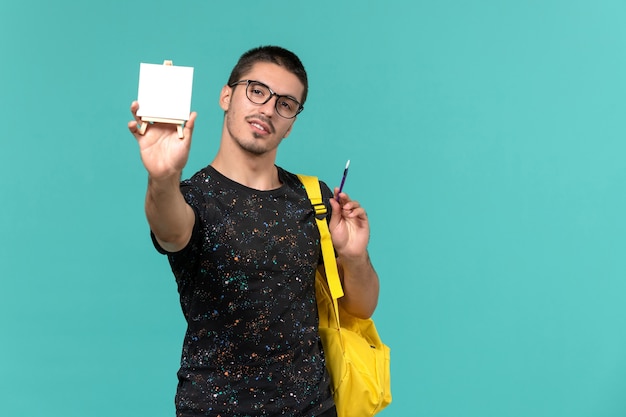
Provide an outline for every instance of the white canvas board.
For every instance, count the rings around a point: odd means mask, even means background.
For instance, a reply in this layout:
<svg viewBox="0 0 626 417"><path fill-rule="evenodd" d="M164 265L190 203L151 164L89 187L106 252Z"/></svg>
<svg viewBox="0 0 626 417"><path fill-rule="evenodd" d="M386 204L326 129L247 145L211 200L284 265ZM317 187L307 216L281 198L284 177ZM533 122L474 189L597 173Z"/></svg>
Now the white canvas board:
<svg viewBox="0 0 626 417"><path fill-rule="evenodd" d="M191 108L191 104L193 77L193 67L141 63L140 68L138 94L137 98L139 105L138 116L143 117L164 118L182 120L188 120Z"/></svg>

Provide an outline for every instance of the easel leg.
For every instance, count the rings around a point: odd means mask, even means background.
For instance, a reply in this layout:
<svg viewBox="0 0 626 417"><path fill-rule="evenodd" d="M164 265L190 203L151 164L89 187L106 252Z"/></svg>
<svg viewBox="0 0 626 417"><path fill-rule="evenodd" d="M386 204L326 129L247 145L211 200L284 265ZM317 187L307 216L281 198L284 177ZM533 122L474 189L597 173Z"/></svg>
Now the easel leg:
<svg viewBox="0 0 626 417"><path fill-rule="evenodd" d="M144 135L145 133L149 122L142 120L141 125L139 129L139 134Z"/></svg>
<svg viewBox="0 0 626 417"><path fill-rule="evenodd" d="M184 120L175 119L155 118L141 117L141 125L138 130L139 134L143 135L146 131L149 123L153 122L156 123L160 123L175 124L176 126L178 137L183 140L184 134L183 128L184 124Z"/></svg>

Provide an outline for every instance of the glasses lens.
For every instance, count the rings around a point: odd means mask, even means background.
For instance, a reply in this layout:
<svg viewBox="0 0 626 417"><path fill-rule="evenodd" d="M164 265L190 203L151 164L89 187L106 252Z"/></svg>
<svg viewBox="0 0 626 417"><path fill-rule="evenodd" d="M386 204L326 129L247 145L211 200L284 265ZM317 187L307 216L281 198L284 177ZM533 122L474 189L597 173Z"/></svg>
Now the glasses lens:
<svg viewBox="0 0 626 417"><path fill-rule="evenodd" d="M277 112L282 116L287 118L291 118L296 116L299 106L298 102L290 98L281 96L277 98L276 107Z"/></svg>
<svg viewBox="0 0 626 417"><path fill-rule="evenodd" d="M255 104L266 104L272 97L272 93L266 85L256 82L249 82L246 92L248 99ZM278 96L275 105L278 114L286 118L292 118L296 116L300 108L300 104L294 99L284 96Z"/></svg>
<svg viewBox="0 0 626 417"><path fill-rule="evenodd" d="M271 97L271 93L268 87L262 84L254 82L250 82L247 89L247 96L250 101L256 104L263 104L267 102Z"/></svg>

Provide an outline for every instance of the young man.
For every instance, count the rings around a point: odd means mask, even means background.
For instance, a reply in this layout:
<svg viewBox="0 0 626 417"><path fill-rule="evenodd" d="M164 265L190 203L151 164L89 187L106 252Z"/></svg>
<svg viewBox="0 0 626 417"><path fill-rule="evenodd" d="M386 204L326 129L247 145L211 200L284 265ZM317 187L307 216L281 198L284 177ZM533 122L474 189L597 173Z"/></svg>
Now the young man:
<svg viewBox="0 0 626 417"><path fill-rule="evenodd" d="M308 87L307 75L298 57L288 50L273 45L253 49L242 55L220 95L219 104L224 111L224 122L219 150L212 163L187 180L180 182L182 171L187 161L197 113L192 113L184 128L184 139L179 139L175 126L152 123L143 136L139 133L138 102L132 102L131 111L135 120L127 125L138 142L142 161L149 175L145 209L155 247L168 258L177 282L182 310L188 325L183 347L176 399L177 416L299 416L336 416L317 327L318 323L314 280L321 253L313 209L298 178L275 165L278 145L289 135L306 99ZM345 294L339 303L352 314L365 318L371 316L377 304L379 281L368 257L369 225L364 209L344 193L333 192L322 182L322 191L331 213L329 224Z"/></svg>

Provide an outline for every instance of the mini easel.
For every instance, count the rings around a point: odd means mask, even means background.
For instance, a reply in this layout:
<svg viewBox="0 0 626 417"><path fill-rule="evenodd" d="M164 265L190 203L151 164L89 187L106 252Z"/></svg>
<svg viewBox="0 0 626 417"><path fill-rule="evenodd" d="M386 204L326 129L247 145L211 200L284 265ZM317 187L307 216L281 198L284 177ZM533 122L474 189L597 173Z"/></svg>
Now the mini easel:
<svg viewBox="0 0 626 417"><path fill-rule="evenodd" d="M173 119L163 118L149 117L141 116L141 126L138 132L142 135L144 134L148 126L149 122L168 123L177 125L178 138L182 139L184 137L183 132L183 127L186 120ZM172 66L173 62L170 60L165 60L163 65Z"/></svg>

